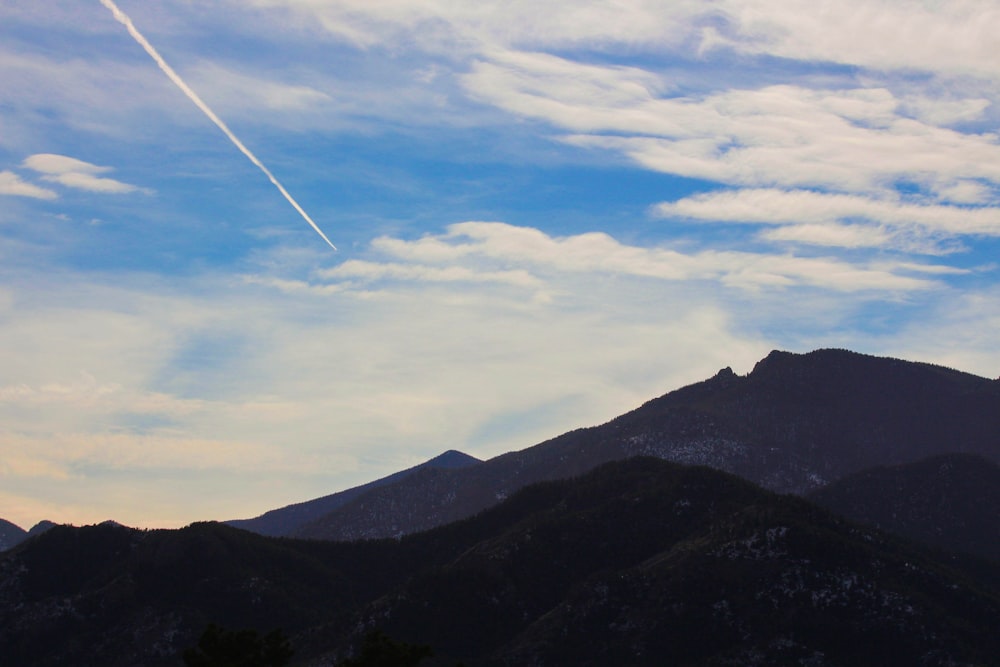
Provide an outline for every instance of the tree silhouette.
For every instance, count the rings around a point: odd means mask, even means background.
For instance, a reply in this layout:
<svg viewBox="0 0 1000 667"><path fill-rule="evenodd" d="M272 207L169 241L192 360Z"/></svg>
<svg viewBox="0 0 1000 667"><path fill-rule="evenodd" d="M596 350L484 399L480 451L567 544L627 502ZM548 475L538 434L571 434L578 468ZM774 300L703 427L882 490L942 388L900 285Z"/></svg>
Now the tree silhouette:
<svg viewBox="0 0 1000 667"><path fill-rule="evenodd" d="M262 637L254 630L241 630L233 631L222 628L214 624L209 624L199 640L197 647L185 650L183 654L184 663L188 667L285 667L294 653L287 639L280 630L274 630Z"/></svg>

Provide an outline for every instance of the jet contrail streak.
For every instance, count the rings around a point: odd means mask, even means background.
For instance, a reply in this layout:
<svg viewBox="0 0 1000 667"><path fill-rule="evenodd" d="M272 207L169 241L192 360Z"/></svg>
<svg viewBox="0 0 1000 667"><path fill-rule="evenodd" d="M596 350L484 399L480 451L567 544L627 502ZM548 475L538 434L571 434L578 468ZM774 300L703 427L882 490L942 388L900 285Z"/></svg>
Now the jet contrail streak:
<svg viewBox="0 0 1000 667"><path fill-rule="evenodd" d="M263 163L252 153L211 109L180 77L136 28L128 16L116 6L112 0L100 0L101 4L111 11L117 21L124 25L130 34L170 79L230 140L246 157L264 173L271 182L295 209L323 239L335 251L336 247L319 227L296 201Z"/></svg>

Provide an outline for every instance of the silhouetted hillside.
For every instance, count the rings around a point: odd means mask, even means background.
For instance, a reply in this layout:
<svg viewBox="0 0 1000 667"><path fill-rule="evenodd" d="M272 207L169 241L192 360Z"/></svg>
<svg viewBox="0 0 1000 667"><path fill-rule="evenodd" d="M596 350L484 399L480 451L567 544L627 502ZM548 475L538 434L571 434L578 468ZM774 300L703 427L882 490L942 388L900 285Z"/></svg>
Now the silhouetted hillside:
<svg viewBox="0 0 1000 667"><path fill-rule="evenodd" d="M454 450L450 450L417 466L393 474L372 482L340 492L312 500L269 511L255 518L226 521L229 525L265 535L278 537L292 535L304 525L311 522L362 495L377 488L400 481L420 470L427 468L447 470L464 468L480 463L479 459Z"/></svg>
<svg viewBox="0 0 1000 667"><path fill-rule="evenodd" d="M55 523L45 520L39 522L27 531L8 521L0 519L0 552L12 548L27 539L41 534L56 525Z"/></svg>
<svg viewBox="0 0 1000 667"><path fill-rule="evenodd" d="M400 641L431 646L443 664L490 665L763 665L988 664L1000 651L1000 597L986 582L1000 578L995 566L987 578L935 559L935 553L851 524L803 500L769 493L743 480L708 468L679 466L647 457L605 465L582 477L530 486L481 515L403 539L349 544L266 538L219 524L199 524L177 531L138 531L110 524L81 528L59 527L0 556L0 653L8 667L59 665L118 667L177 663L178 651L193 644L206 622L265 631L281 627L291 639L299 664L323 664L345 655L373 627Z"/></svg>
<svg viewBox="0 0 1000 667"><path fill-rule="evenodd" d="M478 543L448 565L415 578L406 587L368 607L365 621L405 640L423 641L474 664L545 665L797 664L836 665L947 664L948 660L992 660L998 639L983 640L976 629L1000 619L1000 601L995 594L969 591L969 597L953 596L954 575L911 547L853 527L801 500L769 494L741 480L703 468L684 468L648 458L604 465L582 479L539 485L515 496L512 506L531 501L535 509L517 522ZM471 524L494 515L490 511Z"/></svg>
<svg viewBox="0 0 1000 667"><path fill-rule="evenodd" d="M181 648L192 645L207 622L216 621L231 627L284 627L302 629L349 610L400 580L389 576L392 566L379 567L378 557L367 557L364 546L287 543L218 524L196 524L178 531L140 531L108 523L80 528L59 526L5 554L0 561L0 651L4 665L90 665L108 667L131 665L177 665ZM367 576L369 572L379 587L370 591Z"/></svg>
<svg viewBox="0 0 1000 667"><path fill-rule="evenodd" d="M940 548L1000 560L1000 466L982 457L964 454L949 454L904 465L869 469L846 477L810 494L809 499L846 517Z"/></svg>
<svg viewBox="0 0 1000 667"><path fill-rule="evenodd" d="M943 453L969 452L1000 462L1000 382L931 365L863 355L841 350L819 350L805 355L774 351L743 378L726 368L709 380L671 392L601 426L576 430L522 451L506 454L463 470L421 470L400 481L372 490L296 530L295 536L343 540L397 536L457 520L491 506L529 483L578 475L606 462L642 455L683 463L706 465L736 474L777 492L806 493L849 474L878 465L899 465Z"/></svg>
<svg viewBox="0 0 1000 667"><path fill-rule="evenodd" d="M49 520L42 520L35 524L27 533L27 537L31 538L41 534L59 525Z"/></svg>
<svg viewBox="0 0 1000 667"><path fill-rule="evenodd" d="M27 537L27 531L12 523L0 518L0 551L4 551L18 544Z"/></svg>

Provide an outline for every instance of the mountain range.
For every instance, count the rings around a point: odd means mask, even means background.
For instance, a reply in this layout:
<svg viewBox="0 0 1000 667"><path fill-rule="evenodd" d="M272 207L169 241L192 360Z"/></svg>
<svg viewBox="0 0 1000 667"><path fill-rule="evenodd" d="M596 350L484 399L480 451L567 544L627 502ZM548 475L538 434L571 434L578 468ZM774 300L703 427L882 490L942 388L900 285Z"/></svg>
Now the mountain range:
<svg viewBox="0 0 1000 667"><path fill-rule="evenodd" d="M687 464L708 465L740 476L775 492L807 494L843 477L876 466L898 466L936 455L964 452L1000 463L1000 382L932 365L863 355L843 350L821 350L806 354L774 351L742 377L725 368L709 380L673 391L603 425L575 430L527 449L498 456L482 463L447 468L427 465L393 477L389 483L353 490L349 499L328 511L311 512L307 521L289 520L273 523L262 534L342 540L401 536L467 517L488 508L529 483L578 475L609 461L644 455ZM318 500L303 505L318 508Z"/></svg>
<svg viewBox="0 0 1000 667"><path fill-rule="evenodd" d="M371 484L231 523L199 523L180 530L141 531L114 524L55 527L0 554L0 665L173 666L208 624L288 633L298 665L332 665L353 653L372 630L435 652L423 665L486 667L506 665L1000 665L1000 560L996 554L1000 524L1000 382L933 366L831 350L799 355L775 351L742 378L726 368L709 380L666 394L604 425L573 431L530 448L481 462L455 451Z"/></svg>
<svg viewBox="0 0 1000 667"><path fill-rule="evenodd" d="M26 531L12 522L0 518L0 552L12 548L27 539L36 536L57 525L53 521L44 520L37 523L31 529Z"/></svg>
<svg viewBox="0 0 1000 667"><path fill-rule="evenodd" d="M641 457L607 464L581 477L532 485L476 517L399 539L348 543L263 537L218 523L196 524L182 530L140 531L109 523L81 528L57 527L0 557L0 654L10 667L173 665L209 622L237 628L284 629L302 665L336 664L373 628L401 641L432 647L441 665L722 665L988 665L1000 654L1000 563L953 558L842 519L802 499L774 494L724 472Z"/></svg>

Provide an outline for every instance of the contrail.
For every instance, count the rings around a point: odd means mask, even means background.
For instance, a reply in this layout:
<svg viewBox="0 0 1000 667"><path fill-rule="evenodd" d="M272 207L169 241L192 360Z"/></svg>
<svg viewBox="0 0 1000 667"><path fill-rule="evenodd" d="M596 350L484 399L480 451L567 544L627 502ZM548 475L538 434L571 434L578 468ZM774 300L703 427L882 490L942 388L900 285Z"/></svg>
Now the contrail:
<svg viewBox="0 0 1000 667"><path fill-rule="evenodd" d="M110 10L116 20L125 26L129 33L170 79L230 140L251 162L259 168L286 199L332 249L336 250L336 246L331 242L319 227L296 201L263 163L252 153L198 95L186 84L136 28L128 16L116 6L112 0L100 0L101 4Z"/></svg>

